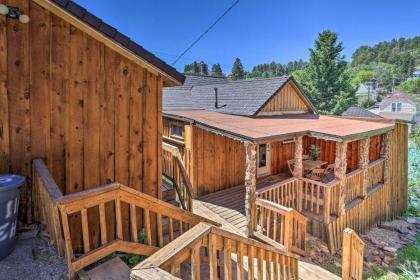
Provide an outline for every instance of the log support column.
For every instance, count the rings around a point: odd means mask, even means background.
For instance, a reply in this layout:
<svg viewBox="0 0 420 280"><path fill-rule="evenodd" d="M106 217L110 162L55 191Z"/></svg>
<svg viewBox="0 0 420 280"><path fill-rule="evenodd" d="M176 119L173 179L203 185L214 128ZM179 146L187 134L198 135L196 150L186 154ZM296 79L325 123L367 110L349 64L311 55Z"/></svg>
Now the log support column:
<svg viewBox="0 0 420 280"><path fill-rule="evenodd" d="M359 157L358 168L362 170L361 189L361 195L364 199L367 195L367 191L369 187L368 167L369 163L370 142L370 138L368 137L364 138L359 141Z"/></svg>
<svg viewBox="0 0 420 280"><path fill-rule="evenodd" d="M384 134L382 138L381 153L381 158L384 158L384 169L383 180L385 184L388 180L389 176L389 167L390 149L390 145L392 136L392 132L388 132Z"/></svg>
<svg viewBox="0 0 420 280"><path fill-rule="evenodd" d="M245 203L245 211L247 223L246 234L249 238L253 235L253 231L255 222L255 214L256 216L255 209L256 196L257 160L257 145L252 143L246 142L245 145L246 160L245 165L245 186L246 190Z"/></svg>
<svg viewBox="0 0 420 280"><path fill-rule="evenodd" d="M345 213L346 188L345 182L347 166L347 142L337 142L336 145L335 169L335 176L338 181L339 181L340 189L340 195L338 201L338 213L337 213L339 216Z"/></svg>
<svg viewBox="0 0 420 280"><path fill-rule="evenodd" d="M303 162L303 136L300 136L295 139L295 149L294 162L293 175L296 177L303 177L304 175ZM298 192L296 195L297 203L296 203L298 212L302 210L302 208L303 182L299 179L298 186Z"/></svg>

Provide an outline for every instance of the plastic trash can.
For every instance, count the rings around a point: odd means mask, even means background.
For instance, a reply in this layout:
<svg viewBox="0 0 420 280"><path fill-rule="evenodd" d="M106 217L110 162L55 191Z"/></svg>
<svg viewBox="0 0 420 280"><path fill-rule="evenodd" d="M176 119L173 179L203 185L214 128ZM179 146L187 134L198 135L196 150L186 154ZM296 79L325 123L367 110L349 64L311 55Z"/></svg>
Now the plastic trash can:
<svg viewBox="0 0 420 280"><path fill-rule="evenodd" d="M21 176L8 174L0 174L0 260L6 257L12 252L15 239L16 227L19 205L19 194L20 188L25 182L25 178Z"/></svg>

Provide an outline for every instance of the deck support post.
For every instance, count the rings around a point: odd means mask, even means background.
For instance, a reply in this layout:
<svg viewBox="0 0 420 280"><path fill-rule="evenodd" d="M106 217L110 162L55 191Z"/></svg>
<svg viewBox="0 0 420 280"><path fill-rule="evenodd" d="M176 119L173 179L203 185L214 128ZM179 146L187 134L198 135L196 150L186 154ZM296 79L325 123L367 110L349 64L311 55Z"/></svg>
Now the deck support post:
<svg viewBox="0 0 420 280"><path fill-rule="evenodd" d="M348 143L344 141L345 142L337 142L336 145L335 169L335 176L338 181L339 181L340 189L340 195L338 201L338 216L339 216L345 213L346 188L345 180L346 176L347 164L347 145Z"/></svg>
<svg viewBox="0 0 420 280"><path fill-rule="evenodd" d="M245 151L246 155L245 170L245 186L246 190L245 201L245 211L247 223L246 234L250 238L253 234L255 222L256 213L255 212L256 192L257 162L257 145L249 142L245 142Z"/></svg>
<svg viewBox="0 0 420 280"><path fill-rule="evenodd" d="M368 167L369 163L370 141L370 139L371 138L367 137L362 139L359 142L359 157L358 168L362 170L361 190L361 194L363 198L367 198L367 191L369 187Z"/></svg>
<svg viewBox="0 0 420 280"><path fill-rule="evenodd" d="M293 175L296 177L303 177L304 175L303 162L303 136L300 136L295 139L295 147L294 162L294 166ZM298 187L297 201L298 200L296 204L297 206L297 210L300 211L302 210L302 200L301 196L303 192L302 182L300 179L298 182L299 186Z"/></svg>
<svg viewBox="0 0 420 280"><path fill-rule="evenodd" d="M383 181L385 184L388 180L389 174L389 167L390 149L390 145L392 137L392 132L388 132L384 134L382 138L381 153L381 158L384 158L384 164L383 177Z"/></svg>

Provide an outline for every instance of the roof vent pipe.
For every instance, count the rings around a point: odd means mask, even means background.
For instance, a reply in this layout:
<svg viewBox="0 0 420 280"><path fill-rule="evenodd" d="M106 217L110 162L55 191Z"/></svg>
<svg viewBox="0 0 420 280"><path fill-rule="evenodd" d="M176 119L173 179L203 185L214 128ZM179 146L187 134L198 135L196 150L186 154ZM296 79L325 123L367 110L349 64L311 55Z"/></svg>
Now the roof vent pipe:
<svg viewBox="0 0 420 280"><path fill-rule="evenodd" d="M222 106L219 106L218 97L218 88L214 88L215 98L215 108L218 109L222 108L226 106L226 104Z"/></svg>

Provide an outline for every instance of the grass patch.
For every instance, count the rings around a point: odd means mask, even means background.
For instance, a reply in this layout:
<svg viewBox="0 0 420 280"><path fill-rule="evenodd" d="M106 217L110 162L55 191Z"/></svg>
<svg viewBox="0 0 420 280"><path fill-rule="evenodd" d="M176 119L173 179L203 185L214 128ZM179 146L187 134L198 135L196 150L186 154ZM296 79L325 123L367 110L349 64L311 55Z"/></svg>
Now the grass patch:
<svg viewBox="0 0 420 280"><path fill-rule="evenodd" d="M416 261L420 266L420 236L419 233L416 237L416 241L414 244L404 248L401 252L399 256L400 263L403 263L407 261Z"/></svg>
<svg viewBox="0 0 420 280"><path fill-rule="evenodd" d="M329 261L321 265L323 268L332 273L341 277L342 273L342 269L341 266L337 266L333 261Z"/></svg>

